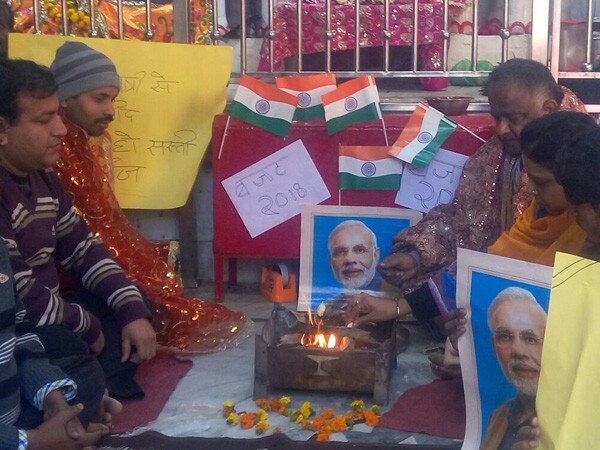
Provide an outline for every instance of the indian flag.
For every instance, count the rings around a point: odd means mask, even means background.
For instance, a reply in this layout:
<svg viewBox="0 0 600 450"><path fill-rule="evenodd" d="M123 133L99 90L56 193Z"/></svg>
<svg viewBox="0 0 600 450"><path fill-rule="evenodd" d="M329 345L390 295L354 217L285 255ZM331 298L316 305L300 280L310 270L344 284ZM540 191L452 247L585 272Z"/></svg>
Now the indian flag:
<svg viewBox="0 0 600 450"><path fill-rule="evenodd" d="M455 122L447 117L442 113L431 107L423 103L419 103L399 137L390 150L389 154L417 167L424 167L428 165L435 154L457 126Z"/></svg>
<svg viewBox="0 0 600 450"><path fill-rule="evenodd" d="M340 146L339 153L339 189L362 190L399 190L403 165L402 161L392 157L388 154L390 147L386 146Z"/></svg>
<svg viewBox="0 0 600 450"><path fill-rule="evenodd" d="M336 89L336 78L334 74L317 74L311 75L292 77L276 78L276 87L297 97L298 102L294 117L295 120L305 120L320 119L325 117L321 96Z"/></svg>
<svg viewBox="0 0 600 450"><path fill-rule="evenodd" d="M325 112L328 134L331 135L346 128L353 123L382 119L381 112L379 106L379 97L374 77L372 76L364 76L343 83L335 90L322 96L322 100Z"/></svg>
<svg viewBox="0 0 600 450"><path fill-rule="evenodd" d="M230 115L280 136L285 137L289 131L296 107L297 97L282 91L276 87L265 83L246 75L241 75L237 91L229 110Z"/></svg>

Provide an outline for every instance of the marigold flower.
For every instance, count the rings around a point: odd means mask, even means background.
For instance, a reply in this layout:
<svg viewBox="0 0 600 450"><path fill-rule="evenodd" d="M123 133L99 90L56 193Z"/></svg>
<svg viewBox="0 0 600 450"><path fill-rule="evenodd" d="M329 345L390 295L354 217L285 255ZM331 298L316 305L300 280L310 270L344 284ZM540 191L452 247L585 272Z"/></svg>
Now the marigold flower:
<svg viewBox="0 0 600 450"><path fill-rule="evenodd" d="M240 424L242 429L248 429L252 428L255 424L255 414L251 413L244 413L240 415Z"/></svg>
<svg viewBox="0 0 600 450"><path fill-rule="evenodd" d="M235 412L234 404L230 401L224 401L222 407L222 413L223 417L227 418L232 412Z"/></svg>
<svg viewBox="0 0 600 450"><path fill-rule="evenodd" d="M230 425L235 426L240 422L240 418L235 412L231 412L227 417L226 419L226 423Z"/></svg>
<svg viewBox="0 0 600 450"><path fill-rule="evenodd" d="M330 433L328 432L321 432L317 434L317 441L321 442L325 442L329 440Z"/></svg>
<svg viewBox="0 0 600 450"><path fill-rule="evenodd" d="M288 406L291 402L291 398L286 396L282 396L279 400L280 404L284 406Z"/></svg>
<svg viewBox="0 0 600 450"><path fill-rule="evenodd" d="M290 419L290 421L294 422L301 414L299 410L295 409L290 409L288 413L288 415Z"/></svg>
<svg viewBox="0 0 600 450"><path fill-rule="evenodd" d="M362 409L358 409L354 411L354 419L357 420L364 420L364 410Z"/></svg>
<svg viewBox="0 0 600 450"><path fill-rule="evenodd" d="M272 398L269 399L267 403L269 412L270 411L278 411L280 407L280 401L277 399L272 397Z"/></svg>
<svg viewBox="0 0 600 450"><path fill-rule="evenodd" d="M351 402L351 408L356 409L354 410L363 409L364 407L364 401L360 400L355 400Z"/></svg>
<svg viewBox="0 0 600 450"><path fill-rule="evenodd" d="M333 408L328 408L321 412L320 416L326 419L330 419L334 417L335 415Z"/></svg>
<svg viewBox="0 0 600 450"><path fill-rule="evenodd" d="M260 408L264 408L265 407L267 403L267 399L263 398L259 398L255 400L255 404Z"/></svg>
<svg viewBox="0 0 600 450"><path fill-rule="evenodd" d="M281 433L283 432L281 428L282 427L278 427L274 428L272 433L274 434Z"/></svg>
<svg viewBox="0 0 600 450"><path fill-rule="evenodd" d="M256 412L257 417L259 422L262 421L266 420L268 416L267 412L263 409L258 409Z"/></svg>
<svg viewBox="0 0 600 450"><path fill-rule="evenodd" d="M369 409L372 411L377 415L380 416L381 414L381 409L379 405L375 404Z"/></svg>
<svg viewBox="0 0 600 450"><path fill-rule="evenodd" d="M379 419L377 415L371 410L367 410L364 415L365 415L365 421L368 426L376 426L379 421Z"/></svg>
<svg viewBox="0 0 600 450"><path fill-rule="evenodd" d="M269 429L269 425L267 421L265 420L260 420L256 425L255 430L257 435L263 434L265 431Z"/></svg>
<svg viewBox="0 0 600 450"><path fill-rule="evenodd" d="M315 418L312 423L312 429L315 431L320 431L324 426L326 422L326 421L322 416Z"/></svg>
<svg viewBox="0 0 600 450"><path fill-rule="evenodd" d="M345 418L342 416L338 416L340 417L335 417L330 420L331 427L333 431L338 432L346 431L347 427Z"/></svg>
<svg viewBox="0 0 600 450"><path fill-rule="evenodd" d="M305 417L309 417L314 414L314 412L311 407L310 402L304 402L300 408L300 413Z"/></svg>

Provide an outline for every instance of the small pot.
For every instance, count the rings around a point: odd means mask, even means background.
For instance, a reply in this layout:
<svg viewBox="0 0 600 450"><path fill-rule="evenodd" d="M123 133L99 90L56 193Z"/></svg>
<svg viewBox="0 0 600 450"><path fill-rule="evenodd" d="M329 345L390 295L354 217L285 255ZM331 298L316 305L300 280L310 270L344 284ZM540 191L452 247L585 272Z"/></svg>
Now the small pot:
<svg viewBox="0 0 600 450"><path fill-rule="evenodd" d="M432 97L426 98L426 100L430 106L443 113L446 115L460 115L465 113L473 97L455 96L440 96L438 97Z"/></svg>

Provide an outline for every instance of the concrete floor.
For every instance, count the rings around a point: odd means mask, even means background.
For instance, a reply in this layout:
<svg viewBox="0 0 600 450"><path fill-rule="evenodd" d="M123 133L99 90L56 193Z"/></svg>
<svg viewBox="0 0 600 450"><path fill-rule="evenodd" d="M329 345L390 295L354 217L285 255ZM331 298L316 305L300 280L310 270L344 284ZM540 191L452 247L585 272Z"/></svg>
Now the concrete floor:
<svg viewBox="0 0 600 450"><path fill-rule="evenodd" d="M194 366L178 385L157 420L137 432L155 430L171 436L182 436L255 438L254 431L227 426L219 411L223 401L229 400L235 403L238 411L254 411L255 407L252 398L254 370L254 336L252 335L238 347L211 354L193 356ZM433 378L424 350L437 343L416 323L406 323L411 334L409 348L397 357L398 367L393 373L390 388L390 401L383 411L388 409L402 392L408 388L430 382ZM273 304L258 294L258 286L245 286L227 290L225 296L225 305L243 312L254 321L252 334L259 333L272 310ZM339 434L334 438L344 441L369 443L373 442L434 444L451 443L450 439L377 428L371 429L363 425L343 435ZM309 401L316 412L332 406L336 412L348 411L351 400L361 398L369 405L374 402L369 395L353 395L299 391L278 391L275 395L291 395L293 404L299 406L304 401ZM271 413L268 418L272 429L278 425L291 439L306 440L313 434L302 430L286 418ZM189 293L195 296L207 299L213 299L213 285L206 285ZM286 305L291 308L296 307L293 303Z"/></svg>

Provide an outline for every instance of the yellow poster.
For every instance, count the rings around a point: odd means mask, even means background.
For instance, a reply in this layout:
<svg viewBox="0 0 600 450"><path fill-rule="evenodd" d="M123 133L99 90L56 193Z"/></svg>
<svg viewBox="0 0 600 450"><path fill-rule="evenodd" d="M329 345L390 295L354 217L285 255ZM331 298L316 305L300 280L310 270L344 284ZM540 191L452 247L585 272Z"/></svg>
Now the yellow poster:
<svg viewBox="0 0 600 450"><path fill-rule="evenodd" d="M113 155L115 171L115 191L121 207L141 209L170 209L184 205L192 188L201 160L210 141L212 121L215 115L223 111L226 103L226 87L230 76L232 53L231 47L157 43L149 42L68 37L67 39L81 41L105 54L112 59L122 79L121 91L115 102L115 119L109 129L113 142ZM56 50L67 38L60 36L49 36L15 33L10 35L9 48L11 57L29 59L48 66L53 61Z"/></svg>
<svg viewBox="0 0 600 450"><path fill-rule="evenodd" d="M597 411L600 401L600 263L571 255L557 253L555 263L549 311L542 356L542 366L536 404L542 435L542 449L600 449L600 430Z"/></svg>

